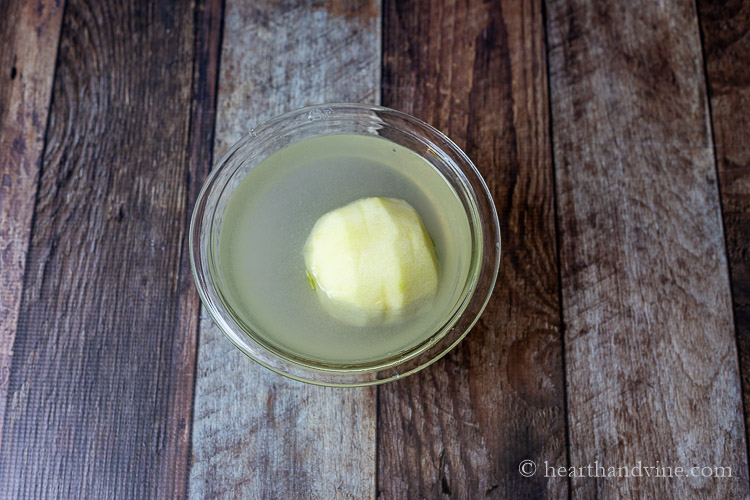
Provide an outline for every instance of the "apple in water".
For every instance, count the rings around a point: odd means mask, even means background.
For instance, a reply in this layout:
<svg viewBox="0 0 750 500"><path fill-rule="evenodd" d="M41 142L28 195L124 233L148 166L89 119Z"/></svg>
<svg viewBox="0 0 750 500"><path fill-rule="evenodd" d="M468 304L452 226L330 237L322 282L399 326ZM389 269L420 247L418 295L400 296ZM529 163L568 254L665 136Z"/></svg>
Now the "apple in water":
<svg viewBox="0 0 750 500"><path fill-rule="evenodd" d="M317 220L305 244L303 253L309 281L315 290L324 309L335 318L353 326L374 326L395 324L409 318L430 304L436 295L438 284L438 267L433 243L419 215L411 205L400 199L372 197L361 199L327 213Z"/></svg>

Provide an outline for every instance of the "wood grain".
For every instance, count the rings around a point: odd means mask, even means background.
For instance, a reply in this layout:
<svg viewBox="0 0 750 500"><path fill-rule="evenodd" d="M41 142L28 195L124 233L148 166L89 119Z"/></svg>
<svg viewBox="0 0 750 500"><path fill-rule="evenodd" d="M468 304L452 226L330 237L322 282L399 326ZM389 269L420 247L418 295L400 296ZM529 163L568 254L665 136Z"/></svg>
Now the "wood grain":
<svg viewBox="0 0 750 500"><path fill-rule="evenodd" d="M693 2L610 1L548 0L548 33L554 152L558 206L567 374L571 465L637 466L731 467L734 479L690 478L572 479L572 493L575 498L701 498L746 498L750 493L737 361L727 269L696 11Z"/></svg>
<svg viewBox="0 0 750 500"><path fill-rule="evenodd" d="M0 465L3 498L168 498L185 496L196 330L188 329L198 310L183 251L190 206L210 151L213 97L221 2L196 5L188 1L158 5L137 1L106 3L71 0L66 4L45 150L10 380L10 393ZM213 42L214 50L201 46ZM193 142L209 139L204 146Z"/></svg>
<svg viewBox="0 0 750 500"><path fill-rule="evenodd" d="M733 298L734 317L738 343L744 402L746 430L750 425L750 141L750 7L750 3L738 1L716 2L701 0L698 4L704 43L705 62L707 73L720 192Z"/></svg>
<svg viewBox="0 0 750 500"><path fill-rule="evenodd" d="M223 15L223 0L208 0L204 3L195 4L195 17L196 21L193 60L191 110L188 143L188 158L186 184L187 195L182 228L178 290L177 338L172 347L173 366L169 376L175 390L169 391L167 430L168 441L173 447L164 463L174 464L174 474L161 474L160 491L169 492L173 498L186 498L188 490L191 438L199 322L201 305L191 272L188 245L188 234L193 208L199 192L212 166L221 35Z"/></svg>
<svg viewBox="0 0 750 500"><path fill-rule="evenodd" d="M374 389L335 389L310 386L281 377L247 359L218 330L206 316L201 320L192 445L193 461L190 478L190 496L194 498L374 498L376 393ZM215 152L217 158L234 142L254 126L279 113L310 104L335 101L376 101L380 76L380 6L376 1L300 2L258 2L250 4L236 0L227 0L221 60Z"/></svg>
<svg viewBox="0 0 750 500"><path fill-rule="evenodd" d="M33 211L41 160L63 10L63 1L41 1L36 4L20 0L0 3L0 118L0 417L5 414L14 341L16 333ZM0 420L0 444L3 430Z"/></svg>
<svg viewBox="0 0 750 500"><path fill-rule="evenodd" d="M501 221L503 254L498 282L492 300L477 326L451 354L423 371L401 381L382 386L379 391L378 492L382 498L565 498L568 486L566 478L545 479L542 474L526 479L519 474L519 463L526 460L566 465L564 395L557 258L555 241L553 179L549 130L543 17L541 2L532 1L387 2L384 9L383 104L417 115L448 134L469 154L489 184Z"/></svg>

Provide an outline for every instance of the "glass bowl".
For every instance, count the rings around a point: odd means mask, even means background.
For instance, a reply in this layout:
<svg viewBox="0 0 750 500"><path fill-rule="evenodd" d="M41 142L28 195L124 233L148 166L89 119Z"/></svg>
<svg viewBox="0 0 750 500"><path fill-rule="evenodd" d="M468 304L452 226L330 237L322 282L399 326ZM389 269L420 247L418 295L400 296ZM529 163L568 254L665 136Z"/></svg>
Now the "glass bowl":
<svg viewBox="0 0 750 500"><path fill-rule="evenodd" d="M455 143L433 127L407 114L383 107L358 104L328 104L291 111L263 123L235 144L219 161L202 188L193 211L189 235L189 248L193 275L203 304L217 325L234 345L256 362L284 376L314 384L332 386L359 386L379 384L412 374L438 360L462 340L477 321L488 302L496 281L500 258L500 229L494 204L485 182L472 162ZM309 138L336 134L355 134L379 136L411 150L429 162L452 187L464 208L469 223L471 242L471 261L460 299L438 328L427 336L427 340L394 357L359 365L332 366L299 358L268 344L259 333L238 321L223 297L218 246L222 221L232 195L249 172L270 155L292 144Z"/></svg>

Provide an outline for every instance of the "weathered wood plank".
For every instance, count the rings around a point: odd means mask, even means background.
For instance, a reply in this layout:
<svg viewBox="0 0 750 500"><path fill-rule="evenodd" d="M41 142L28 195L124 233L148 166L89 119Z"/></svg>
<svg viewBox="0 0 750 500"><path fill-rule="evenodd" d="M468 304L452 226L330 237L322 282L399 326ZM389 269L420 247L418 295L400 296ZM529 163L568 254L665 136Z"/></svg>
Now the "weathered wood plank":
<svg viewBox="0 0 750 500"><path fill-rule="evenodd" d="M201 306L191 271L188 244L188 232L194 204L204 181L211 169L214 137L223 6L223 0L207 0L196 4L196 20L193 61L192 89L186 186L187 194L182 231L180 235L181 243L178 290L177 339L172 346L172 358L174 362L169 376L174 388L168 395L167 442L171 445L163 462L174 465L174 474L161 474L159 491L170 492L173 498L186 498L188 490L192 421L199 321Z"/></svg>
<svg viewBox="0 0 750 500"><path fill-rule="evenodd" d="M637 466L731 467L734 478L610 479L573 478L572 496L582 498L681 497L747 498L748 473L736 351L726 261L697 19L694 2L547 0L554 154L557 185L568 396L571 465Z"/></svg>
<svg viewBox="0 0 750 500"><path fill-rule="evenodd" d="M18 319L35 196L37 191L39 168L41 160L63 10L62 1L40 1L37 5L29 2L11 0L0 3L0 69L0 181L0 262L0 419L5 413L11 364ZM0 443L2 443L2 422L0 421Z"/></svg>
<svg viewBox="0 0 750 500"><path fill-rule="evenodd" d="M185 496L195 349L195 318L198 308L183 249L190 209L189 197L194 197L210 150L211 119L221 2L196 5L188 1L160 5L137 1L99 3L71 0L66 4L45 149L14 354L0 468L3 498L168 498Z"/></svg>
<svg viewBox="0 0 750 500"><path fill-rule="evenodd" d="M519 463L528 460L566 465L564 395L557 258L555 243L553 177L550 148L543 17L540 1L460 2L388 1L384 9L383 104L412 113L446 132L469 154L485 177L492 192L501 220L503 251L500 274L494 296L477 326L452 354L416 375L379 388L378 492L384 498L564 498L567 494L567 478L521 477Z"/></svg>
<svg viewBox="0 0 750 500"><path fill-rule="evenodd" d="M698 4L703 35L705 60L707 72L719 182L732 289L735 325L737 333L744 402L746 430L750 424L750 71L750 3L741 1L715 2L700 0Z"/></svg>
<svg viewBox="0 0 750 500"><path fill-rule="evenodd" d="M208 318L201 319L192 444L193 462L190 477L190 496L194 498L374 498L376 393L374 389L335 389L310 386L281 377L247 359L218 330ZM233 0L227 0L222 47L215 149L216 158L255 125L276 114L305 105L333 101L377 101L380 76L380 9L378 1L277 3L264 1L253 5Z"/></svg>

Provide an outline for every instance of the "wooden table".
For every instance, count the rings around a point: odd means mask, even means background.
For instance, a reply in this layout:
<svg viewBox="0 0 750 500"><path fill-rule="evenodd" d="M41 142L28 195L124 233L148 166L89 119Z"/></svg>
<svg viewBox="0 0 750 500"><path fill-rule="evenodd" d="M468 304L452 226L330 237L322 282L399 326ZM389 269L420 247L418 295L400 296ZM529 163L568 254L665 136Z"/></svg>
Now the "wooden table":
<svg viewBox="0 0 750 500"><path fill-rule="evenodd" d="M4 0L0 3L0 416L0 489L2 498L465 498L749 498L746 433L750 404L750 3L739 0L596 1L572 0L254 2L211 0L144 1ZM231 345L202 313L189 268L185 237L194 200L214 160L254 125L285 110L330 100L378 103L416 115L447 133L469 154L488 181L501 219L504 252L496 291L478 325L452 354L416 375L378 388L348 389L319 388L284 379L254 364Z"/></svg>

